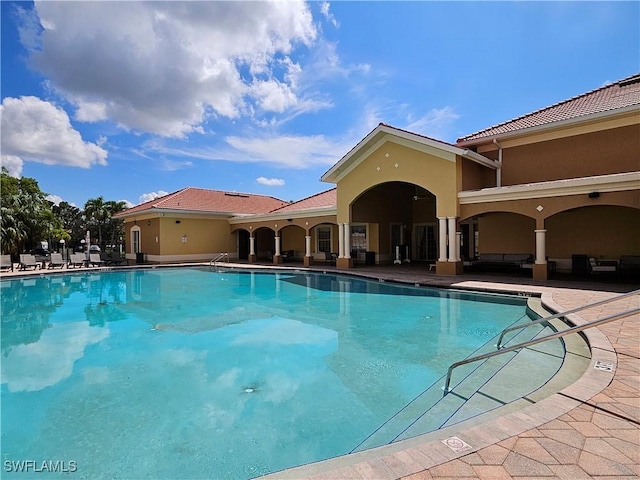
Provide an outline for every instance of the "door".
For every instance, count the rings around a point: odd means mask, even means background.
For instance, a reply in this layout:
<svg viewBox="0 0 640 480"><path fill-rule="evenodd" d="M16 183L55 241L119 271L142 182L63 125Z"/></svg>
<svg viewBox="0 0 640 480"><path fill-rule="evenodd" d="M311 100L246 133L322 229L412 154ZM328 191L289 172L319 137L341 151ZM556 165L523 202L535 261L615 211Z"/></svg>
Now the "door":
<svg viewBox="0 0 640 480"><path fill-rule="evenodd" d="M437 258L437 231L436 224L418 224L414 226L415 238L414 245L416 246L415 251L415 257L417 261L435 261Z"/></svg>

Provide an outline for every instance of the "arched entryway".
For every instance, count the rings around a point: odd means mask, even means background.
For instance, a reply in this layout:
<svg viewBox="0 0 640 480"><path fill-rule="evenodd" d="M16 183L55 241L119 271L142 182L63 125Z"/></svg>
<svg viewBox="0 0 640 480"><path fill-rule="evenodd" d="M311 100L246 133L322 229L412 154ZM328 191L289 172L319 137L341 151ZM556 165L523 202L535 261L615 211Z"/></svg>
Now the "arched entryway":
<svg viewBox="0 0 640 480"><path fill-rule="evenodd" d="M433 193L417 185L405 182L395 181L378 184L368 189L355 199L350 206L350 223L347 231L350 256L355 264L362 263L371 263L375 257L375 263L404 263L414 261L435 262L438 257L439 228L436 213L436 198Z"/></svg>

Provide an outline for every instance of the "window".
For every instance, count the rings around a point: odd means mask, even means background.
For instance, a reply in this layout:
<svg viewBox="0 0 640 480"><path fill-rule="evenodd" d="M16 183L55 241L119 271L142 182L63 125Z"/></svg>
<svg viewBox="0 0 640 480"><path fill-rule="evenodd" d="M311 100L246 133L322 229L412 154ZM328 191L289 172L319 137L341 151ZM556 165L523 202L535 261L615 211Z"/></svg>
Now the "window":
<svg viewBox="0 0 640 480"><path fill-rule="evenodd" d="M140 251L140 228L136 226L137 227L132 227L131 232L131 237L132 253L139 253Z"/></svg>
<svg viewBox="0 0 640 480"><path fill-rule="evenodd" d="M362 252L366 251L368 249L367 238L367 225L351 225L351 248L353 251Z"/></svg>
<svg viewBox="0 0 640 480"><path fill-rule="evenodd" d="M331 226L318 226L317 229L317 252L331 252L332 241L331 240L331 233L332 229Z"/></svg>

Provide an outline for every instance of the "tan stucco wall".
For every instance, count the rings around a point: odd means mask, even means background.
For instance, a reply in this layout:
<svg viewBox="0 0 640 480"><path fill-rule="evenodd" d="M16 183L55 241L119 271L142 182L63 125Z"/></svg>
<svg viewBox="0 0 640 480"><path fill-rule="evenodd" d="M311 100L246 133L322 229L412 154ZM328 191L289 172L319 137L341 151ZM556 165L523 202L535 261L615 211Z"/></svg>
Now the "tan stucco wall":
<svg viewBox="0 0 640 480"><path fill-rule="evenodd" d="M536 143L503 148L502 186L510 185L627 172L640 170L640 125L631 125L624 127L555 139ZM497 151L493 145L490 150L482 154L497 160ZM472 185L470 180L465 180L464 185Z"/></svg>
<svg viewBox="0 0 640 480"><path fill-rule="evenodd" d="M230 233L230 228L227 220L193 219L188 218L180 219L179 225L174 218L160 218L160 229L162 236L160 255L188 255L200 253L223 252L236 252L236 237ZM182 235L187 235L187 243L182 243Z"/></svg>
<svg viewBox="0 0 640 480"><path fill-rule="evenodd" d="M287 250L295 250L297 256L305 255L305 229L295 226L288 226L280 230L281 242L281 247L282 251Z"/></svg>
<svg viewBox="0 0 640 480"><path fill-rule="evenodd" d="M462 180L461 185L461 190L476 190L484 188L495 187L496 185L496 172L495 170L462 157L459 161L461 165L461 176Z"/></svg>
<svg viewBox="0 0 640 480"><path fill-rule="evenodd" d="M479 253L510 253L535 254L535 220L521 215L506 213L494 213L481 216L478 220L479 241L477 246Z"/></svg>
<svg viewBox="0 0 640 480"><path fill-rule="evenodd" d="M622 255L640 255L640 210L631 208L602 206L594 206L569 211L557 214L546 220L547 252L550 257L570 258L572 254L585 254L598 257L602 256L611 259L618 259Z"/></svg>
<svg viewBox="0 0 640 480"><path fill-rule="evenodd" d="M371 188L382 183L398 181L417 185L433 193L437 198L438 215L445 216L457 216L457 189L456 160L454 155L446 155L451 159L445 159L395 143L391 141L387 141L369 155L343 178L338 183L337 197L338 209L337 219L339 223L350 221L349 209L351 205L358 197Z"/></svg>

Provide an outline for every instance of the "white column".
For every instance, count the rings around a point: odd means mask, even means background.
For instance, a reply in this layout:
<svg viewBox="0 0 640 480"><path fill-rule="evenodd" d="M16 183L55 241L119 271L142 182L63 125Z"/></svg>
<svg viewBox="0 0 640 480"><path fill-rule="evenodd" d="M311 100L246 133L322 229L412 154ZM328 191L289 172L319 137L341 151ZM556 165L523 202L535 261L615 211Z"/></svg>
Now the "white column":
<svg viewBox="0 0 640 480"><path fill-rule="evenodd" d="M311 255L311 237L310 235L306 235L305 238L305 256L310 257Z"/></svg>
<svg viewBox="0 0 640 480"><path fill-rule="evenodd" d="M447 261L447 228L446 217L438 217L439 225L439 256L438 261L442 262Z"/></svg>
<svg viewBox="0 0 640 480"><path fill-rule="evenodd" d="M448 258L448 262L455 262L457 257L456 250L456 217L447 217L448 223Z"/></svg>
<svg viewBox="0 0 640 480"><path fill-rule="evenodd" d="M281 255L280 248L280 236L275 236L275 255Z"/></svg>
<svg viewBox="0 0 640 480"><path fill-rule="evenodd" d="M547 264L546 257L546 229L542 229L540 230L535 230L536 246L536 255L535 264Z"/></svg>
<svg viewBox="0 0 640 480"><path fill-rule="evenodd" d="M249 246L250 250L249 254L251 255L255 255L255 237L251 236L250 237L250 244Z"/></svg>
<svg viewBox="0 0 640 480"><path fill-rule="evenodd" d="M456 243L455 254L455 258L456 262L461 260L460 253L461 244L462 232L456 232Z"/></svg>
<svg viewBox="0 0 640 480"><path fill-rule="evenodd" d="M341 222L339 225L338 223L339 243L339 248L338 257L340 258L344 258L344 232L343 225Z"/></svg>
<svg viewBox="0 0 640 480"><path fill-rule="evenodd" d="M351 248L351 242L350 225L349 223L345 223L344 225L343 223L344 233L344 251L345 249L344 256L346 258L350 258Z"/></svg>

